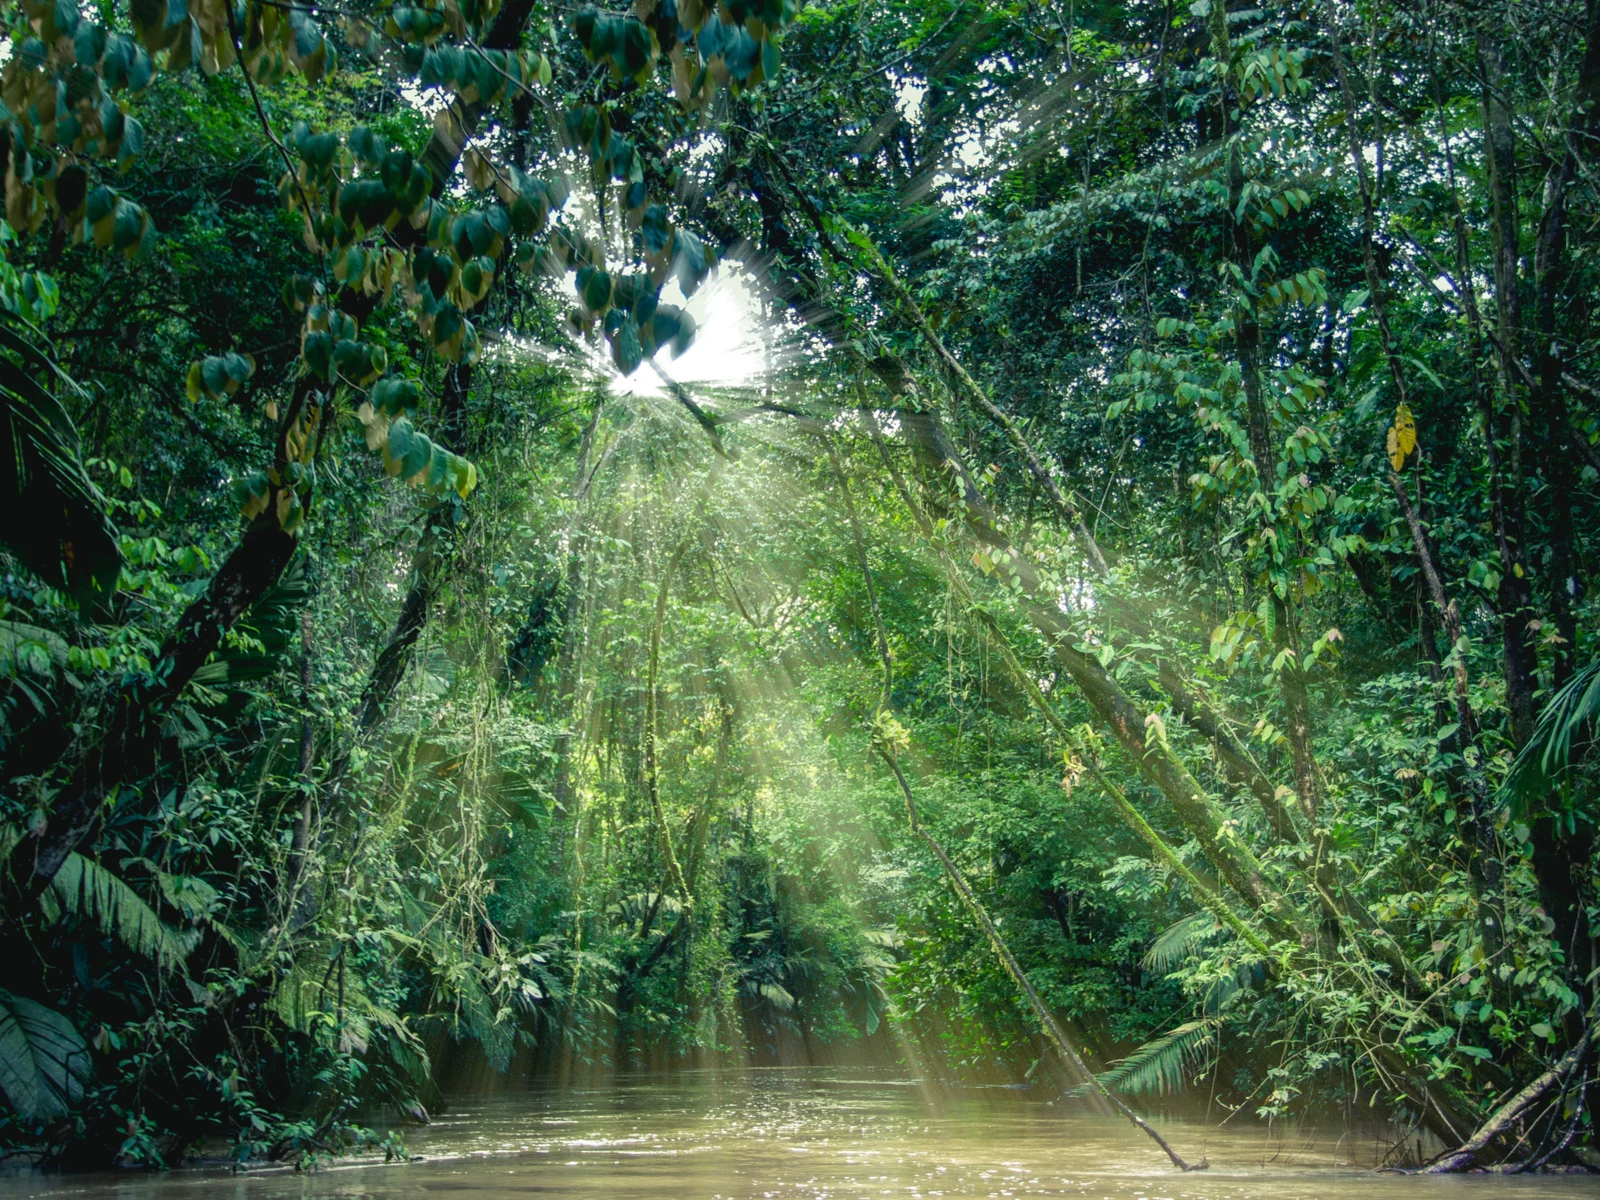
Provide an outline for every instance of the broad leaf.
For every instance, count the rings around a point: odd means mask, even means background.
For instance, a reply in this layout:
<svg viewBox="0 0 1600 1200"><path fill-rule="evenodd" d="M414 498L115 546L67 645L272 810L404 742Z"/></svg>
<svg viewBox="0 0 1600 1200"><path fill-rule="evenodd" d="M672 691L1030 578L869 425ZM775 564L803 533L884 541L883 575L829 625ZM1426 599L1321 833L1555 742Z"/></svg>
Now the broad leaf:
<svg viewBox="0 0 1600 1200"><path fill-rule="evenodd" d="M70 1108L81 1101L93 1068L88 1046L72 1022L58 1011L8 991L0 990L0 1087L15 1112L26 1120L43 1120L63 1116Z"/></svg>

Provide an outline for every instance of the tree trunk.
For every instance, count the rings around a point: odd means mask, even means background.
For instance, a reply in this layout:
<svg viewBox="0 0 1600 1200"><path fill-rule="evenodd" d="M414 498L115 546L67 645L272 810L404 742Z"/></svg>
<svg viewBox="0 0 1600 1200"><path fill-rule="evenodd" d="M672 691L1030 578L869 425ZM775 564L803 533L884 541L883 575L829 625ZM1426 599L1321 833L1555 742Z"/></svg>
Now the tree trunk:
<svg viewBox="0 0 1600 1200"><path fill-rule="evenodd" d="M254 522L211 581L203 595L190 604L163 645L150 672L125 685L114 700L107 732L59 793L42 828L24 835L9 859L12 886L21 896L21 907L30 906L73 852L99 828L104 809L124 785L134 784L154 769L164 720L176 698L243 613L276 582L296 548L295 538L279 528L272 507Z"/></svg>
<svg viewBox="0 0 1600 1200"><path fill-rule="evenodd" d="M1502 53L1496 41L1481 27L1477 39L1485 135L1485 153L1491 202L1491 226L1497 326L1499 388L1502 408L1507 415L1507 484L1503 539L1518 549L1518 557L1501 577L1500 614L1503 626L1503 662L1514 743L1519 747L1529 739L1534 727L1537 654L1531 582L1524 558L1522 423L1516 366L1521 344L1522 304L1518 265L1520 254L1520 223L1516 190L1516 158L1512 116L1507 107Z"/></svg>
<svg viewBox="0 0 1600 1200"><path fill-rule="evenodd" d="M1557 315L1566 281L1567 195L1579 168L1579 145L1592 144L1600 127L1600 4L1591 0L1586 9L1585 31L1586 43L1563 153L1547 170L1544 192L1544 207L1536 242L1534 273L1537 340L1535 383L1530 395L1530 414L1539 424L1536 435L1551 508L1549 524L1551 567L1548 594L1559 637L1552 656L1552 684L1555 689L1565 684L1574 672L1577 637L1576 610L1582 594L1574 539L1575 519L1574 506L1578 498L1576 435L1567 412L1563 378L1565 361Z"/></svg>

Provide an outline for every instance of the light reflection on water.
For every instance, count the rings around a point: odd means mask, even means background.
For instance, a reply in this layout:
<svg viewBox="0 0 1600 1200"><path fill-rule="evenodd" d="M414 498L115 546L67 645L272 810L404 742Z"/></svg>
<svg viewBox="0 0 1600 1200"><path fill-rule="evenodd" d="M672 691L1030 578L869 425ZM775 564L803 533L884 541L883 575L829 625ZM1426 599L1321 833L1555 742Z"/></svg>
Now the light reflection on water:
<svg viewBox="0 0 1600 1200"><path fill-rule="evenodd" d="M447 1192L535 1200L851 1200L878 1197L978 1200L1076 1196L1091 1200L1481 1200L1505 1196L1570 1200L1600 1193L1590 1178L1376 1177L1362 1169L1375 1147L1350 1137L1270 1136L1258 1125L1234 1128L1168 1120L1162 1131L1190 1161L1209 1156L1211 1170L1186 1176L1173 1171L1155 1148L1123 1122L1043 1105L1036 1098L1002 1089L941 1093L902 1079L832 1069L758 1069L630 1077L601 1086L461 1098L431 1126L408 1134L409 1149L423 1160L395 1166L347 1163L299 1177L286 1171L228 1172L197 1167L161 1176L14 1177L0 1182L0 1200L45 1195L54 1200L356 1200L430 1200Z"/></svg>

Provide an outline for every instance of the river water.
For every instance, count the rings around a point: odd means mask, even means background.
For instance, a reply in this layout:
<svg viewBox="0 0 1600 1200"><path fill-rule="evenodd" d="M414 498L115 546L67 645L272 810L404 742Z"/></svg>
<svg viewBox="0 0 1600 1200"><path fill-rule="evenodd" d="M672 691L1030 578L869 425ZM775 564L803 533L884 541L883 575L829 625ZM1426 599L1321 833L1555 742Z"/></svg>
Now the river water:
<svg viewBox="0 0 1600 1200"><path fill-rule="evenodd" d="M1005 1089L938 1090L891 1075L824 1069L753 1069L631 1077L596 1087L533 1090L460 1098L430 1126L407 1133L408 1149L421 1158L404 1164L346 1163L300 1175L279 1169L238 1172L197 1166L159 1175L0 1178L0 1200L26 1196L70 1200L433 1200L448 1193L493 1200L849 1200L884 1197L965 1200L1053 1197L1117 1200L1525 1200L1600 1196L1596 1177L1376 1177L1364 1168L1376 1151L1370 1140L1335 1134L1273 1136L1243 1112L1227 1125L1172 1120L1159 1124L1164 1135L1189 1161L1210 1158L1210 1170L1180 1175L1150 1142L1124 1122L1043 1104L1036 1096Z"/></svg>

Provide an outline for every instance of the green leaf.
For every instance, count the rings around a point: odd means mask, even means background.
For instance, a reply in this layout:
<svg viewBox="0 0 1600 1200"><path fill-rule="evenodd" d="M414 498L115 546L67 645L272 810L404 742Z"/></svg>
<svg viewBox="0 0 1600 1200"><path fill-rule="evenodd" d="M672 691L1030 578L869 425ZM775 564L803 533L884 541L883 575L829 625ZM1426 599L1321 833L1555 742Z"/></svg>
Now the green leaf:
<svg viewBox="0 0 1600 1200"><path fill-rule="evenodd" d="M597 314L602 313L610 304L612 288L611 276L606 272L590 266L578 270L576 282L583 302L590 311Z"/></svg>
<svg viewBox="0 0 1600 1200"><path fill-rule="evenodd" d="M643 356L638 327L631 318L623 322L613 341L613 354L618 369L624 375L631 375L641 364Z"/></svg>
<svg viewBox="0 0 1600 1200"><path fill-rule="evenodd" d="M0 1088L13 1108L24 1120L35 1121L61 1117L82 1100L93 1071L89 1048L78 1030L64 1014L31 1000L0 989Z"/></svg>
<svg viewBox="0 0 1600 1200"><path fill-rule="evenodd" d="M118 939L128 950L153 960L164 970L178 970L188 952L182 940L129 885L102 865L77 853L71 853L41 898L41 905L47 909L52 902L63 912L92 922L103 932Z"/></svg>
<svg viewBox="0 0 1600 1200"><path fill-rule="evenodd" d="M421 398L420 388L415 382L401 377L387 377L374 384L370 396L373 408L396 417L408 410L414 410L419 406Z"/></svg>

